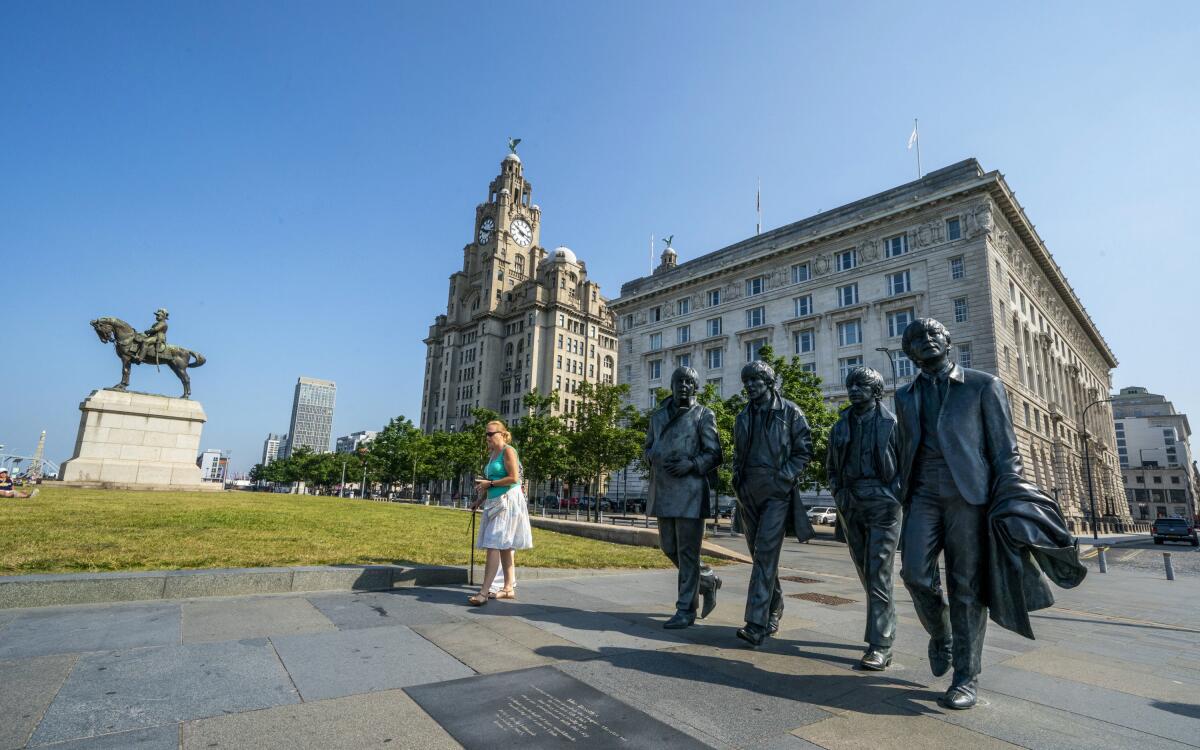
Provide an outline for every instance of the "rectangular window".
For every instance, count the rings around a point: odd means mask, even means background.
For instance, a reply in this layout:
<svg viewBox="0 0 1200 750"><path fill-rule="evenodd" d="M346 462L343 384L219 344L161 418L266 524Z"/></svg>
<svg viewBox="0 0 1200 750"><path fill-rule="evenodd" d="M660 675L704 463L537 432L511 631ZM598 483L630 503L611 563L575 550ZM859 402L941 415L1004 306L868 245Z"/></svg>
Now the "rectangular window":
<svg viewBox="0 0 1200 750"><path fill-rule="evenodd" d="M794 346L796 354L810 353L815 350L815 338L813 329L805 329L794 333Z"/></svg>
<svg viewBox="0 0 1200 750"><path fill-rule="evenodd" d="M711 337L720 335L722 332L722 318L714 318L706 321L706 326L707 336Z"/></svg>
<svg viewBox="0 0 1200 750"><path fill-rule="evenodd" d="M1010 279L1008 284L1009 288L1010 302L1015 306L1017 301L1016 296L1015 286L1014 282Z"/></svg>
<svg viewBox="0 0 1200 750"><path fill-rule="evenodd" d="M958 217L946 220L946 238L951 241L961 239L961 224Z"/></svg>
<svg viewBox="0 0 1200 750"><path fill-rule="evenodd" d="M632 378L632 365L626 364L624 368L624 375L626 383L630 382Z"/></svg>
<svg viewBox="0 0 1200 750"><path fill-rule="evenodd" d="M684 354L678 355L675 359L675 363L676 367L690 367L690 354Z"/></svg>
<svg viewBox="0 0 1200 750"><path fill-rule="evenodd" d="M757 359L759 350L768 343L766 338L759 338L746 342L745 346L746 358L747 362L753 361Z"/></svg>
<svg viewBox="0 0 1200 750"><path fill-rule="evenodd" d="M651 351L657 350L662 348L662 335L660 331L649 335L649 345L648 349Z"/></svg>
<svg viewBox="0 0 1200 750"><path fill-rule="evenodd" d="M863 360L862 356L854 356L839 359L839 369L840 383L844 384L851 370L855 368L863 366Z"/></svg>
<svg viewBox="0 0 1200 750"><path fill-rule="evenodd" d="M806 262L792 265L791 270L791 275L792 283L800 283L810 280L810 265Z"/></svg>
<svg viewBox="0 0 1200 750"><path fill-rule="evenodd" d="M723 349L719 348L714 348L706 350L707 365L708 369L720 369L723 365Z"/></svg>
<svg viewBox="0 0 1200 750"><path fill-rule="evenodd" d="M632 338L630 338L625 341L626 346L625 347L627 353L632 353L634 349L634 342Z"/></svg>
<svg viewBox="0 0 1200 750"><path fill-rule="evenodd" d="M660 359L650 360L648 364L648 375L650 380L657 380L661 378L662 360Z"/></svg>
<svg viewBox="0 0 1200 750"><path fill-rule="evenodd" d="M844 271L854 269L857 265L857 249L850 249L836 253L835 258L835 267L837 271Z"/></svg>
<svg viewBox="0 0 1200 750"><path fill-rule="evenodd" d="M656 389L652 388L648 390L648 406L651 408L657 407L658 401L656 393Z"/></svg>
<svg viewBox="0 0 1200 750"><path fill-rule="evenodd" d="M964 258L960 256L960 257L951 258L949 262L950 268L951 278L956 280L965 278L965 263Z"/></svg>
<svg viewBox="0 0 1200 750"><path fill-rule="evenodd" d="M888 294L892 296L909 292L911 290L910 279L910 273L907 269L886 275Z"/></svg>
<svg viewBox="0 0 1200 750"><path fill-rule="evenodd" d="M765 289L765 277L760 277L749 279L745 282L747 296L757 295L763 293Z"/></svg>
<svg viewBox="0 0 1200 750"><path fill-rule="evenodd" d="M816 362L808 362L801 365L801 371L803 372L815 374L816 372Z"/></svg>
<svg viewBox="0 0 1200 750"><path fill-rule="evenodd" d="M890 353L895 365L896 378L908 378L913 376L915 372L915 367L913 363L903 351L898 350Z"/></svg>
<svg viewBox="0 0 1200 750"><path fill-rule="evenodd" d="M651 307L648 313L648 319L650 323L653 323L661 321L662 315L662 310L660 306Z"/></svg>
<svg viewBox="0 0 1200 750"><path fill-rule="evenodd" d="M954 318L957 323L967 322L968 318L968 303L967 298L963 297L955 298L953 302L954 306Z"/></svg>
<svg viewBox="0 0 1200 750"><path fill-rule="evenodd" d="M813 311L811 294L794 298L795 316L800 317L811 315Z"/></svg>
<svg viewBox="0 0 1200 750"><path fill-rule="evenodd" d="M1026 428L1031 427L1031 411L1028 402L1023 403L1024 411L1024 420Z"/></svg>
<svg viewBox="0 0 1200 750"><path fill-rule="evenodd" d="M723 379L719 377L715 378L706 379L706 385L712 385L714 388L716 396L719 398L723 397Z"/></svg>
<svg viewBox="0 0 1200 750"><path fill-rule="evenodd" d="M853 320L842 322L837 324L839 346L843 347L848 346L861 344L862 340L861 331L861 324L859 320Z"/></svg>
<svg viewBox="0 0 1200 750"><path fill-rule="evenodd" d="M856 282L848 285L837 287L837 296L839 306L844 307L857 304L858 300L858 286Z"/></svg>
<svg viewBox="0 0 1200 750"><path fill-rule="evenodd" d="M684 325L682 326L678 326L676 330L677 336L677 343L680 344L688 343L690 340L690 325Z"/></svg>
<svg viewBox="0 0 1200 750"><path fill-rule="evenodd" d="M632 329L634 326L634 317L631 313L623 317L623 328L626 330Z"/></svg>
<svg viewBox="0 0 1200 750"><path fill-rule="evenodd" d="M898 257L908 252L907 234L899 234L883 240L885 252L885 257L889 258Z"/></svg>
<svg viewBox="0 0 1200 750"><path fill-rule="evenodd" d="M720 304L722 300L722 294L721 289L712 289L707 291L707 306L712 307Z"/></svg>
<svg viewBox="0 0 1200 750"><path fill-rule="evenodd" d="M972 367L972 351L970 343L961 343L954 345L958 353L958 363L960 366L968 368Z"/></svg>
<svg viewBox="0 0 1200 750"><path fill-rule="evenodd" d="M893 338L902 336L905 329L915 318L915 314L913 309L909 309L894 311L886 314L888 337Z"/></svg>
<svg viewBox="0 0 1200 750"><path fill-rule="evenodd" d="M760 306L746 310L746 323L747 327L751 328L764 325L765 321L765 307Z"/></svg>
<svg viewBox="0 0 1200 750"><path fill-rule="evenodd" d="M683 298L678 300L677 301L677 315L686 315L690 313L690 298Z"/></svg>

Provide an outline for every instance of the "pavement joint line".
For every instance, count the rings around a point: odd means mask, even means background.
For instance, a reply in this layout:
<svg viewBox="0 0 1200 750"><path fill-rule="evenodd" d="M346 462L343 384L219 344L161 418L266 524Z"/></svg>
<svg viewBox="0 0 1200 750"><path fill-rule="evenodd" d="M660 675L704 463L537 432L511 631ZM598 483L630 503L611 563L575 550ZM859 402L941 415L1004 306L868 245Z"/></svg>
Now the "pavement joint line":
<svg viewBox="0 0 1200 750"><path fill-rule="evenodd" d="M1051 611L1081 616L1099 620L1110 620L1142 625L1154 626L1158 628L1180 632L1195 633L1200 633L1200 629L1191 628L1153 621L1092 612L1084 610L1077 610L1060 607L1050 607L1047 611Z"/></svg>
<svg viewBox="0 0 1200 750"><path fill-rule="evenodd" d="M35 722L33 722L30 733L23 742L22 746L27 745L44 719L46 713L54 703L62 689L70 677L79 661L81 654L73 654L70 669L66 670L64 677L55 692L50 701L48 701Z"/></svg>
<svg viewBox="0 0 1200 750"><path fill-rule="evenodd" d="M276 648L271 636L267 636L267 641L271 646L274 655L287 676L292 687L300 701L300 704L308 703L296 684L286 665L283 661Z"/></svg>

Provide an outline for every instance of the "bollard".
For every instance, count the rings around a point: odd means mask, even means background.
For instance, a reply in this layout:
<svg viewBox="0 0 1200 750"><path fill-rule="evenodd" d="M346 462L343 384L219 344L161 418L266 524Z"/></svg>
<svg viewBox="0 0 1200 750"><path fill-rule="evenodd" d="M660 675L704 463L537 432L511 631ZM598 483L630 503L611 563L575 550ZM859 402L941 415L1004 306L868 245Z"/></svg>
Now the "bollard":
<svg viewBox="0 0 1200 750"><path fill-rule="evenodd" d="M1107 573L1108 571L1106 556L1107 547L1103 546L1097 547L1098 553L1099 569L1101 573Z"/></svg>
<svg viewBox="0 0 1200 750"><path fill-rule="evenodd" d="M1166 575L1167 580L1171 581L1175 580L1175 578L1172 561L1171 553L1167 552L1162 552L1163 556Z"/></svg>

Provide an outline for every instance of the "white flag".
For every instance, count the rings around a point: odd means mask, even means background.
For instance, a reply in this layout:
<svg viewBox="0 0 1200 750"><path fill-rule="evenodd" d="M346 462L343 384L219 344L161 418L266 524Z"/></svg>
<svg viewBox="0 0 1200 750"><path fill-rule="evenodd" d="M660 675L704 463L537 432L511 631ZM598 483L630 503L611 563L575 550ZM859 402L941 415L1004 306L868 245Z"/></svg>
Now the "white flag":
<svg viewBox="0 0 1200 750"><path fill-rule="evenodd" d="M907 149L910 150L912 149L917 140L918 136L916 124L914 124L914 128L908 140L907 145Z"/></svg>

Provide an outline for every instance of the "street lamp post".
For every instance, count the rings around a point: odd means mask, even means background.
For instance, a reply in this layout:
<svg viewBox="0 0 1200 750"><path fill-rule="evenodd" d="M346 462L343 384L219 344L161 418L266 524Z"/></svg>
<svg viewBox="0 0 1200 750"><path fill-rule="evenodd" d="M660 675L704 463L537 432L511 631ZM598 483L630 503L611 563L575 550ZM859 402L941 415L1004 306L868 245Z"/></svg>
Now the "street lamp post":
<svg viewBox="0 0 1200 750"><path fill-rule="evenodd" d="M1086 415L1089 409L1099 404L1110 402L1110 398L1096 400L1084 407L1081 417L1084 431L1084 458L1087 471L1089 499L1091 514L1091 524L1094 540L1098 540L1098 534L1096 523L1097 518L1090 455L1090 432L1086 423Z"/></svg>
<svg viewBox="0 0 1200 750"><path fill-rule="evenodd" d="M876 351L885 354L889 361L893 377L892 386L893 384L893 406L895 409L896 401L896 394L898 390L898 378L895 360L890 349L886 347L876 347Z"/></svg>

